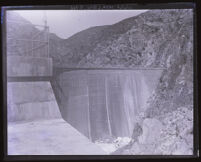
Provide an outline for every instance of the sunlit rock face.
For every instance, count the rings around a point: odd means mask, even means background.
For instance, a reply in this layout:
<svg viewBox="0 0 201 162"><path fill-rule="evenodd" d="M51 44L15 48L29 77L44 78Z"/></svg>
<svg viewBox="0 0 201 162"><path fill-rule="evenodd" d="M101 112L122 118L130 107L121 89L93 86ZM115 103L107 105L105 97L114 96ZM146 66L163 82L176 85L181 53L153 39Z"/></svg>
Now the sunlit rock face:
<svg viewBox="0 0 201 162"><path fill-rule="evenodd" d="M151 154L160 155L193 155L193 110L189 108L185 107L179 107L177 110L161 115L158 119L154 118L146 118L142 123L142 129L143 129L142 133L136 140L132 141L126 146L117 150L112 154L120 155L124 154L125 155L153 155Z"/></svg>
<svg viewBox="0 0 201 162"><path fill-rule="evenodd" d="M53 87L60 109L63 118L82 133L93 140L111 137L131 137L136 120L136 116L141 112L146 111L146 102L153 90L162 71L163 70L132 70L80 70L76 71L64 72L58 75L52 83Z"/></svg>
<svg viewBox="0 0 201 162"><path fill-rule="evenodd" d="M139 138L139 142L142 144L151 144L157 142L158 138L159 135L162 129L162 124L159 120L152 118L154 119L150 118L146 118L143 122L142 126L143 132L143 133Z"/></svg>

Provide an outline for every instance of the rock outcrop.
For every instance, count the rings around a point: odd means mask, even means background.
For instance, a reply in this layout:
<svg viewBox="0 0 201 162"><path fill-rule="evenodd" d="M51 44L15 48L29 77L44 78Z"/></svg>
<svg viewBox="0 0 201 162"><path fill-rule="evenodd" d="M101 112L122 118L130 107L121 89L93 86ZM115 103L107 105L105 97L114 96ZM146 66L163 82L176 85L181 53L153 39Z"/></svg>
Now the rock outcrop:
<svg viewBox="0 0 201 162"><path fill-rule="evenodd" d="M137 140L131 141L128 145L121 148L113 153L114 154L123 155L121 154L128 155L192 155L193 153L193 110L186 107L181 107L176 110L159 116L159 119L148 119L148 118L144 120L142 125L143 131L143 135L139 136Z"/></svg>
<svg viewBox="0 0 201 162"><path fill-rule="evenodd" d="M160 121L156 119L152 118L147 118L143 121L142 126L142 132L143 132L141 136L139 136L139 143L142 144L152 144L156 142L157 142L158 138L158 136L160 133L162 129L162 125Z"/></svg>

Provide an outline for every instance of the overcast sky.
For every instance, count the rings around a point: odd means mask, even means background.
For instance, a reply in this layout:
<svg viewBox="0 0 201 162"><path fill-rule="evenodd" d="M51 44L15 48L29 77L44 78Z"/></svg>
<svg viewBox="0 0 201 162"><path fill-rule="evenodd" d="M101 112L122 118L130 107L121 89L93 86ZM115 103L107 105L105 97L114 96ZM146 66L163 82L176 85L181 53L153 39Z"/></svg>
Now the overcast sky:
<svg viewBox="0 0 201 162"><path fill-rule="evenodd" d="M46 15L47 21L47 23L50 28L50 32L54 33L58 36L62 38L67 38L78 32L93 26L110 25L118 22L122 20L130 17L135 16L148 10L45 10L47 11L41 10L18 10L17 12L22 16L34 24L44 25L44 15Z"/></svg>

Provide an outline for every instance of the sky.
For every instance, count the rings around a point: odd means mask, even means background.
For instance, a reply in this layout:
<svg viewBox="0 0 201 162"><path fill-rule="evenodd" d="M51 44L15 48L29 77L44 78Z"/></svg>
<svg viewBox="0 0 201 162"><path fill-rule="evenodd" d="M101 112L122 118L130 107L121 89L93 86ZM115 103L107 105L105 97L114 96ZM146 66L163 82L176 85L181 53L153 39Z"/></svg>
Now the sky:
<svg viewBox="0 0 201 162"><path fill-rule="evenodd" d="M28 20L33 24L44 25L44 20L46 16L47 24L50 28L50 32L55 34L61 38L65 38L64 39L68 38L76 33L86 29L90 27L97 26L106 25L110 25L118 22L124 19L135 16L148 10L14 10L16 11L13 11L18 13L23 17Z"/></svg>

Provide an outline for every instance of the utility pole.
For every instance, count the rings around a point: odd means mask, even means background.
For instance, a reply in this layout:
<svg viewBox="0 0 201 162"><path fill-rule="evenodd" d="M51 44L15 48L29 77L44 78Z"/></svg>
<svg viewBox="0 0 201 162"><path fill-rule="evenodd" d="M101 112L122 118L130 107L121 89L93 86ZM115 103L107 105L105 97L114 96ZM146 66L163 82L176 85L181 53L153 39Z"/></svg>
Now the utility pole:
<svg viewBox="0 0 201 162"><path fill-rule="evenodd" d="M44 24L45 28L44 31L47 35L46 40L47 38L46 42L47 40L47 56L49 59L49 27L47 25L47 14L45 10L43 12L43 16Z"/></svg>
<svg viewBox="0 0 201 162"><path fill-rule="evenodd" d="M47 27L47 18L46 11L43 11L43 16L44 22L44 26Z"/></svg>

